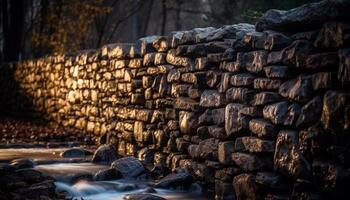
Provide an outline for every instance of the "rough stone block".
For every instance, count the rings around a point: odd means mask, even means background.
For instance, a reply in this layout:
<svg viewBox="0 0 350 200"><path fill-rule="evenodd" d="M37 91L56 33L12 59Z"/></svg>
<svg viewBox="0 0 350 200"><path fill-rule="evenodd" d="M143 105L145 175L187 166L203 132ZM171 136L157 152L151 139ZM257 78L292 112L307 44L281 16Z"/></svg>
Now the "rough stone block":
<svg viewBox="0 0 350 200"><path fill-rule="evenodd" d="M232 75L231 80L231 84L236 87L248 87L253 86L254 81L255 77L255 76L249 73L244 73L240 74Z"/></svg>
<svg viewBox="0 0 350 200"><path fill-rule="evenodd" d="M350 82L350 49L342 49L338 52L340 63L338 70L337 78L341 81L343 85L349 84Z"/></svg>
<svg viewBox="0 0 350 200"><path fill-rule="evenodd" d="M312 82L311 76L307 76L301 75L296 78L289 81L284 82L279 88L279 94L284 97L296 101L301 102L305 102L311 99L313 95Z"/></svg>
<svg viewBox="0 0 350 200"><path fill-rule="evenodd" d="M262 105L264 105L276 102L282 100L282 98L278 93L274 92L261 92L254 95L254 99L252 100L251 104L255 106Z"/></svg>
<svg viewBox="0 0 350 200"><path fill-rule="evenodd" d="M254 89L267 90L275 90L279 88L280 88L282 82L280 81L282 80L275 79L261 78L258 78L254 79Z"/></svg>
<svg viewBox="0 0 350 200"><path fill-rule="evenodd" d="M233 162L231 153L232 154L234 151L234 141L225 141L227 142L222 142L218 143L218 159L220 163L225 164L232 164Z"/></svg>
<svg viewBox="0 0 350 200"><path fill-rule="evenodd" d="M195 135L198 127L198 117L195 113L191 112L180 111L179 113L179 117L180 131L185 134Z"/></svg>
<svg viewBox="0 0 350 200"><path fill-rule="evenodd" d="M276 137L278 130L278 128L272 124L267 121L263 119L253 119L249 121L249 130L259 137L264 138L269 138L273 139Z"/></svg>
<svg viewBox="0 0 350 200"><path fill-rule="evenodd" d="M265 119L269 119L272 123L280 125L290 126L294 125L300 114L300 109L301 109L299 105L295 103L290 103L286 101L283 101L265 106L263 110L263 115Z"/></svg>
<svg viewBox="0 0 350 200"><path fill-rule="evenodd" d="M242 169L245 171L255 171L262 170L265 166L264 162L257 156L253 154L243 153L236 152L238 153L232 153L232 159L234 162L236 164Z"/></svg>
<svg viewBox="0 0 350 200"><path fill-rule="evenodd" d="M290 130L283 130L278 133L278 136L276 141L276 145L274 159L274 166L275 170L279 172L288 176L298 178L298 177L303 178L307 178L310 174L311 167L307 160L303 156L298 148L298 137L297 132Z"/></svg>
<svg viewBox="0 0 350 200"><path fill-rule="evenodd" d="M250 102L252 99L254 95L254 91L247 88L237 88L233 87L233 88L228 89L226 93L226 102L236 102L243 103Z"/></svg>
<svg viewBox="0 0 350 200"><path fill-rule="evenodd" d="M244 129L247 128L248 124L248 118L239 114L239 111L245 107L244 105L240 104L235 104L231 103L233 104L228 104L225 109L225 130L228 137L231 137L238 133Z"/></svg>
<svg viewBox="0 0 350 200"><path fill-rule="evenodd" d="M236 139L235 142L234 151L239 152L261 153L270 153L274 152L275 148L275 141L263 140L259 138L253 137L247 136L249 137L241 137Z"/></svg>
<svg viewBox="0 0 350 200"><path fill-rule="evenodd" d="M206 90L202 93L199 105L203 107L218 107L222 106L225 102L224 96L216 91L217 90Z"/></svg>

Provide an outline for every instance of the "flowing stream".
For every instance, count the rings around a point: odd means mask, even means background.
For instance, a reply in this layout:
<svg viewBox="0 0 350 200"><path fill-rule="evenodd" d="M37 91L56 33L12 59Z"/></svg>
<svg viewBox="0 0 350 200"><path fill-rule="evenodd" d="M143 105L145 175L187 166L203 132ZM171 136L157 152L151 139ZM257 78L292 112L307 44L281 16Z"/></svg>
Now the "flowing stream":
<svg viewBox="0 0 350 200"><path fill-rule="evenodd" d="M105 165L94 164L90 162L91 156L83 158L77 158L73 159L60 157L60 153L67 149L63 148L54 149L38 148L20 148L18 149L0 149L0 162L8 161L19 158L32 158L37 164L35 168L43 173L51 176L55 178L56 191L57 190L65 193L67 197L71 197L77 200L81 200L82 197L85 200L122 200L126 194L143 192L150 188L151 181L139 180L129 179L131 180L122 179L107 181L92 181L88 177L86 180L83 178L76 181L73 179L80 175L85 176L92 176L100 170L109 168L109 166ZM207 199L199 188L194 187L187 191L180 190L156 189L156 193L153 194L171 200L179 199L188 200L207 200Z"/></svg>

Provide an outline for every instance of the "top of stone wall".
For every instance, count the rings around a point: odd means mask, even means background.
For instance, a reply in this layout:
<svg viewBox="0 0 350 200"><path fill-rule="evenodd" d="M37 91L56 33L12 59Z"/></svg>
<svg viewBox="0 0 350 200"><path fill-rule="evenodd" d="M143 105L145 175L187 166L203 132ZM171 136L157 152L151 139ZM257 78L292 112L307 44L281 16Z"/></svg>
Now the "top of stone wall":
<svg viewBox="0 0 350 200"><path fill-rule="evenodd" d="M301 6L287 11L273 9L266 12L256 24L256 30L261 32L262 31L271 30L291 32L295 32L299 31L310 30L318 28L325 22L331 20L350 21L350 0L324 0L319 2L307 4Z"/></svg>
<svg viewBox="0 0 350 200"><path fill-rule="evenodd" d="M273 9L266 12L260 19L255 26L251 24L242 23L231 25L226 25L219 28L210 27L202 28L196 28L191 30L171 32L168 36L150 36L141 38L133 43L117 43L105 45L99 49L95 49L83 50L76 53L60 54L49 55L38 59L28 60L19 62L30 66L37 62L57 63L67 61L79 64L84 64L94 62L100 59L118 59L118 60L139 58L143 57L146 53L159 52L166 52L171 48L177 48L178 45L188 45L200 43L206 43L214 41L225 41L235 49L240 48L245 48L239 43L246 38L251 38L251 35L260 35L257 32L278 31L290 33L312 30L319 28L327 21L337 20L338 21L350 21L350 0L324 0L319 2L307 4L301 6L287 11Z"/></svg>

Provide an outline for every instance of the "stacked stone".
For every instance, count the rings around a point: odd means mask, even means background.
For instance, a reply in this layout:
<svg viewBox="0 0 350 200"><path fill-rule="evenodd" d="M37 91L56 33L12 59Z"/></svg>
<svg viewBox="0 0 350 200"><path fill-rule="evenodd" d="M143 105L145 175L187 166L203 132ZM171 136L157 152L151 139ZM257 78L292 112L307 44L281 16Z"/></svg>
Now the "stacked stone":
<svg viewBox="0 0 350 200"><path fill-rule="evenodd" d="M73 126L101 136L107 142L114 143L119 154L136 156L145 163L174 170L179 167L186 168L194 177L216 193L216 199L250 199L331 198L344 198L345 189L350 177L349 169L350 83L350 43L349 2L339 0L318 2L287 11L269 10L255 26L247 24L239 24L215 28L211 27L175 32L166 37L154 36L143 38L133 44L110 44L98 50L83 51L74 56L58 55L2 67L1 72L7 73L9 78L1 77L1 109L31 108L52 120L67 126ZM4 97L8 95L14 97L7 101ZM12 72L15 80L11 80Z"/></svg>

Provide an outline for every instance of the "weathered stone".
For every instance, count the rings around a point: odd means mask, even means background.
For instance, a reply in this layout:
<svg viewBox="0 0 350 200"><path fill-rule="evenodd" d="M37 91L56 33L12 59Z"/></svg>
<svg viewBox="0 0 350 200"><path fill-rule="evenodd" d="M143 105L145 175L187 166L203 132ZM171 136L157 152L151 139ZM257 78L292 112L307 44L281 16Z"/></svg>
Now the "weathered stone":
<svg viewBox="0 0 350 200"><path fill-rule="evenodd" d="M350 82L350 49L342 49L338 51L339 59L340 64L338 70L337 78L341 81L343 85L349 84Z"/></svg>
<svg viewBox="0 0 350 200"><path fill-rule="evenodd" d="M274 152L275 148L275 142L274 141L264 140L254 137L249 136L247 137L240 137L235 140L234 152L235 151L241 152L260 153L269 153Z"/></svg>
<svg viewBox="0 0 350 200"><path fill-rule="evenodd" d="M118 159L118 154L117 156L116 149L111 145L103 145L99 147L95 152L92 159L92 162L97 163L105 163L109 164L113 162L114 160Z"/></svg>
<svg viewBox="0 0 350 200"><path fill-rule="evenodd" d="M317 185L320 186L323 191L331 191L335 189L338 189L338 191L346 192L347 190L347 185L349 182L350 173L347 169L331 161L314 160L312 164L312 167L313 177L315 177ZM338 195L341 196L343 195Z"/></svg>
<svg viewBox="0 0 350 200"><path fill-rule="evenodd" d="M254 95L254 99L252 100L251 104L255 106L262 105L264 105L276 102L282 100L282 98L278 93L272 92L261 92Z"/></svg>
<svg viewBox="0 0 350 200"><path fill-rule="evenodd" d="M266 138L270 138L274 139L276 137L278 130L278 128L272 124L263 119L253 119L249 121L249 130L259 137Z"/></svg>
<svg viewBox="0 0 350 200"><path fill-rule="evenodd" d="M171 83L176 82L178 82L180 80L181 76L181 72L177 69L171 69L169 72L167 77L167 81Z"/></svg>
<svg viewBox="0 0 350 200"><path fill-rule="evenodd" d="M136 58L134 59L130 59L128 65L130 68L138 68L142 67L143 61L143 59L141 58L136 59Z"/></svg>
<svg viewBox="0 0 350 200"><path fill-rule="evenodd" d="M245 171L253 171L262 170L265 166L265 165L261 159L257 156L253 154L243 153L233 153L232 156L233 161L242 169Z"/></svg>
<svg viewBox="0 0 350 200"><path fill-rule="evenodd" d="M255 79L254 80L254 89L267 90L275 90L279 88L280 88L281 84L281 80L275 79L261 78L257 78Z"/></svg>
<svg viewBox="0 0 350 200"><path fill-rule="evenodd" d="M240 108L239 114L244 115L246 115L252 117L261 117L263 116L262 112L262 108L254 106L248 106L250 107L245 107L241 109Z"/></svg>
<svg viewBox="0 0 350 200"><path fill-rule="evenodd" d="M224 125L225 121L225 108L220 108L216 109L213 109L212 111L213 123L216 125Z"/></svg>
<svg viewBox="0 0 350 200"><path fill-rule="evenodd" d="M349 109L350 95L349 93L344 93L333 91L327 91L324 96L323 100L322 123L324 128L328 130L332 130L334 133L339 132L348 131L350 127L349 113L350 107Z"/></svg>
<svg viewBox="0 0 350 200"><path fill-rule="evenodd" d="M137 156L138 160L139 160L144 163L148 164L153 163L154 159L154 151L151 149L147 147L141 149L137 152Z"/></svg>
<svg viewBox="0 0 350 200"><path fill-rule="evenodd" d="M215 180L215 199L218 200L224 200L235 199L235 195L233 190L232 189L232 183L227 183L219 180Z"/></svg>
<svg viewBox="0 0 350 200"><path fill-rule="evenodd" d="M212 160L218 160L218 146L219 140L212 138L208 139L206 139L200 142L198 148L199 157L203 159Z"/></svg>
<svg viewBox="0 0 350 200"><path fill-rule="evenodd" d="M327 89L331 88L335 85L336 79L336 74L333 72L319 72L312 75L312 84L313 90L317 91L318 90L323 89Z"/></svg>
<svg viewBox="0 0 350 200"><path fill-rule="evenodd" d="M328 20L338 19L343 19L349 17L349 14L345 11L350 8L349 2L345 1L322 1L303 5L293 9L286 11L273 9L266 12L260 19L256 25L256 31L273 30L282 31L311 30L314 28L318 28L322 23Z"/></svg>
<svg viewBox="0 0 350 200"><path fill-rule="evenodd" d="M281 65L270 65L272 66L267 66L263 68L265 73L266 77L271 78L290 78L293 74L289 67Z"/></svg>
<svg viewBox="0 0 350 200"><path fill-rule="evenodd" d="M207 50L206 46L203 44L197 44L193 45L179 45L176 49L176 55L178 56L195 57L199 57L204 56L208 53Z"/></svg>
<svg viewBox="0 0 350 200"><path fill-rule="evenodd" d="M226 95L226 102L236 102L243 103L250 102L254 95L254 91L247 88L234 88L234 87L227 90Z"/></svg>
<svg viewBox="0 0 350 200"><path fill-rule="evenodd" d="M268 32L265 32L266 37L265 35L264 49L267 50L271 51L280 50L287 46L292 42L291 38L290 38L283 34L279 32L270 31L266 31Z"/></svg>
<svg viewBox="0 0 350 200"><path fill-rule="evenodd" d="M212 64L216 64L221 62L222 57L222 53L209 53L208 55L207 53L207 58L209 63Z"/></svg>
<svg viewBox="0 0 350 200"><path fill-rule="evenodd" d="M280 125L293 126L298 118L300 114L300 107L299 105L295 103L291 104L287 101L283 101L283 102L276 103L265 106L263 110L263 115L265 119L269 119L272 123Z"/></svg>
<svg viewBox="0 0 350 200"><path fill-rule="evenodd" d="M235 104L231 103L233 104L228 104L225 109L225 130L228 137L231 137L238 133L244 129L247 128L248 124L248 120L246 116L241 116L239 113L240 110L245 107L244 105L240 104Z"/></svg>
<svg viewBox="0 0 350 200"><path fill-rule="evenodd" d="M343 22L331 21L323 24L323 25L317 36L317 37L314 43L314 46L320 48L335 48L343 46L350 43L349 35L350 25ZM350 6L348 5L347 5L349 9Z"/></svg>
<svg viewBox="0 0 350 200"><path fill-rule="evenodd" d="M164 53L157 53L155 54L154 63L156 65L161 65L166 64L166 55L168 54Z"/></svg>
<svg viewBox="0 0 350 200"><path fill-rule="evenodd" d="M94 181L98 181L115 180L121 178L122 178L122 174L120 172L113 168L108 169L102 170L101 170L96 173L93 178Z"/></svg>
<svg viewBox="0 0 350 200"><path fill-rule="evenodd" d="M187 134L193 135L195 134L198 127L198 117L195 113L191 112L180 111L179 114L179 119L180 129L182 133Z"/></svg>
<svg viewBox="0 0 350 200"><path fill-rule="evenodd" d="M71 148L73 149L69 149L65 151L60 154L62 158L63 157L67 158L80 157L84 157L92 154L92 153L82 148Z"/></svg>
<svg viewBox="0 0 350 200"><path fill-rule="evenodd" d="M212 31L207 35L206 40L207 41L222 40L223 38L228 39L233 39L242 38L246 33L254 31L254 25L249 24L245 23L241 23L237 24L231 25L226 25L218 29Z"/></svg>
<svg viewBox="0 0 350 200"><path fill-rule="evenodd" d="M134 178L142 173L145 169L140 161L133 157L125 157L114 161L111 165L111 168L113 168L120 172L124 178Z"/></svg>
<svg viewBox="0 0 350 200"><path fill-rule="evenodd" d="M193 112L199 111L199 103L196 101L192 99L184 97L179 97L181 98L176 98L176 100L174 106L175 109L182 110L195 111Z"/></svg>
<svg viewBox="0 0 350 200"><path fill-rule="evenodd" d="M284 64L290 66L294 66L297 68L304 68L306 65L306 61L308 57L308 56L312 51L312 45L309 41L305 40L297 40L292 43L287 47L283 49L280 55L277 54L277 63L279 60Z"/></svg>
<svg viewBox="0 0 350 200"><path fill-rule="evenodd" d="M221 74L216 71L208 71L206 74L206 83L209 87L213 88L216 87L216 86L219 82Z"/></svg>
<svg viewBox="0 0 350 200"><path fill-rule="evenodd" d="M166 52L168 50L169 46L168 42L167 41L167 37L163 36L157 36L157 38L152 41L152 45L154 49L155 49L159 52Z"/></svg>
<svg viewBox="0 0 350 200"><path fill-rule="evenodd" d="M125 200L166 200L165 198L155 195L147 193L134 193L130 194L126 194L123 198Z"/></svg>
<svg viewBox="0 0 350 200"><path fill-rule="evenodd" d="M243 40L246 44L247 44L253 49L264 49L264 45L266 36L264 33L260 32L250 32L246 34L245 33Z"/></svg>
<svg viewBox="0 0 350 200"><path fill-rule="evenodd" d="M255 182L260 185L266 186L270 188L274 188L279 189L283 187L283 186L281 182L282 177L279 175L273 172L258 172L255 177Z"/></svg>
<svg viewBox="0 0 350 200"><path fill-rule="evenodd" d="M176 146L177 150L183 153L187 153L187 150L189 146L191 143L186 141L182 138L177 138L175 142L176 142Z"/></svg>
<svg viewBox="0 0 350 200"><path fill-rule="evenodd" d="M166 59L167 63L171 64L171 65L187 67L190 69L194 69L194 60L193 62L190 58L184 57L180 57L176 56L176 50L169 50L167 53Z"/></svg>
<svg viewBox="0 0 350 200"><path fill-rule="evenodd" d="M199 57L201 58L196 58L195 63L195 69L198 70L203 70L207 68L208 66L209 68L209 64L208 59L207 57Z"/></svg>
<svg viewBox="0 0 350 200"><path fill-rule="evenodd" d="M324 53L312 54L308 56L306 62L306 66L304 66L308 69L317 71L326 70L338 65L339 61L338 54L337 52L326 52L328 53Z"/></svg>
<svg viewBox="0 0 350 200"><path fill-rule="evenodd" d="M223 73L221 76L220 85L219 83L218 91L221 93L226 92L230 85L231 73Z"/></svg>
<svg viewBox="0 0 350 200"><path fill-rule="evenodd" d="M268 53L265 51L261 50L259 51L255 51L244 53L238 53L237 55L237 59L236 64L238 68L242 69L246 69L251 72L254 73L259 73L267 63L267 59Z"/></svg>
<svg viewBox="0 0 350 200"><path fill-rule="evenodd" d="M190 185L191 181L190 182L191 178L189 173L185 171L180 172L175 174L170 174L163 178L158 181L155 185L156 188L170 188L185 187L186 189L186 186Z"/></svg>
<svg viewBox="0 0 350 200"><path fill-rule="evenodd" d="M322 112L322 98L319 96L317 96L315 97L304 105L301 109L301 111L298 119L296 123L296 127L298 128L303 127L308 127L318 122L320 119Z"/></svg>
<svg viewBox="0 0 350 200"><path fill-rule="evenodd" d="M239 200L245 200L243 199L250 200L254 200L258 199L257 194L257 190L255 182L255 177L251 174L240 174L242 175L235 176L233 182L233 186L235 191L236 197Z"/></svg>
<svg viewBox="0 0 350 200"><path fill-rule="evenodd" d="M217 139L221 139L222 140L226 139L227 135L226 137L225 129L222 127L218 127L220 126L212 125L214 126L209 126L208 129L209 134L213 137Z"/></svg>
<svg viewBox="0 0 350 200"><path fill-rule="evenodd" d="M199 158L199 145L195 145L191 144L193 145L189 145L187 150L191 158L195 159Z"/></svg>
<svg viewBox="0 0 350 200"><path fill-rule="evenodd" d="M307 178L310 174L310 165L301 153L298 148L298 137L297 132L290 130L283 130L279 132L276 142L276 145L274 159L274 166L277 171L283 174L293 177L300 177Z"/></svg>
<svg viewBox="0 0 350 200"><path fill-rule="evenodd" d="M143 60L143 66L152 66L154 63L156 53L148 53L144 55Z"/></svg>
<svg viewBox="0 0 350 200"><path fill-rule="evenodd" d="M222 95L215 90L206 90L202 93L199 105L203 107L219 107L223 105L225 101L223 95Z"/></svg>
<svg viewBox="0 0 350 200"><path fill-rule="evenodd" d="M296 101L301 102L305 102L311 99L313 95L312 83L311 76L300 75L295 79L285 82L279 87L279 94L284 97Z"/></svg>
<svg viewBox="0 0 350 200"><path fill-rule="evenodd" d="M233 141L225 141L227 142L222 142L218 143L218 159L220 163L225 164L232 164L233 161L232 158L231 154L234 152L234 146L235 142Z"/></svg>
<svg viewBox="0 0 350 200"><path fill-rule="evenodd" d="M30 159L20 158L18 159L12 160L10 163L10 165L14 167L16 169L32 168L37 164L33 161L35 160Z"/></svg>
<svg viewBox="0 0 350 200"><path fill-rule="evenodd" d="M240 87L247 87L252 86L254 82L255 76L249 73L244 73L240 74L232 75L231 79L231 83L233 86Z"/></svg>

